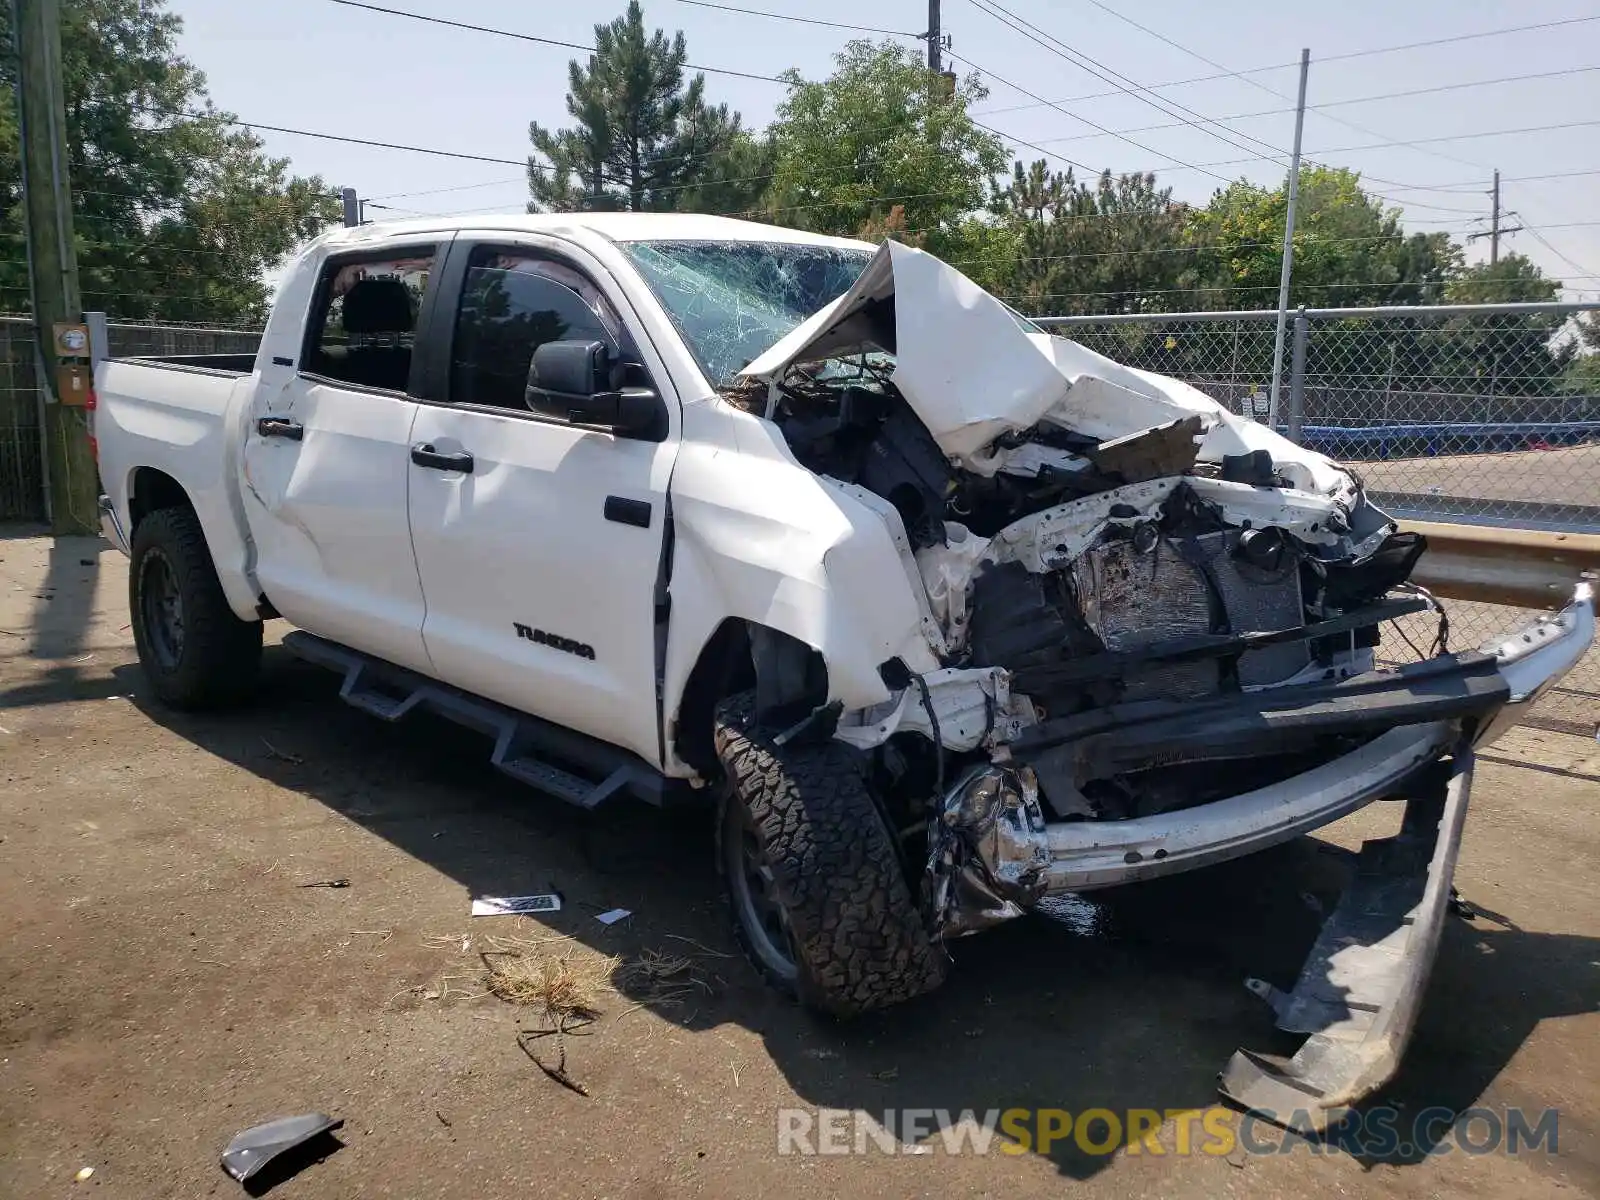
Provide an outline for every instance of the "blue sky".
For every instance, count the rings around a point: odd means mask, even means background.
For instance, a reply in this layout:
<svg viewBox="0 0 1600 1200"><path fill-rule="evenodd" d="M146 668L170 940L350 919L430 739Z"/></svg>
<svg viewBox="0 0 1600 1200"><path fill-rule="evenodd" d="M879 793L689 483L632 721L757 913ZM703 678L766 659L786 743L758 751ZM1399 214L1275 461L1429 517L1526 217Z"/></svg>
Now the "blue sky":
<svg viewBox="0 0 1600 1200"><path fill-rule="evenodd" d="M1269 159L1193 170L1163 163L1211 164L1248 157L1239 140L1260 139L1249 151L1285 150L1292 142L1293 118L1292 109L1300 47L1312 49L1308 106L1305 154L1388 182L1369 185L1401 202L1408 227L1464 234L1487 227L1490 171L1503 171L1503 205L1549 243L1522 232L1501 241L1568 282L1567 298L1600 299L1600 223L1600 191L1600 126L1399 146L1384 144L1600 119L1600 69L1600 34L1600 20L1379 55L1336 58L1354 52L1514 26L1600 15L1600 8L1570 0L1349 0L1316 6L1271 0L1101 0L999 0L1005 7L1121 77L1146 86L1218 73L1196 54L1234 71L1277 64L1279 69L1159 90L1161 100L1228 125L1133 130L1176 122L1146 101L1109 85L965 0L944 0L943 21L963 74L977 64L991 94L975 111L989 126L1085 164L1119 171L1154 168L1182 199L1204 203L1223 175L1276 183L1284 169ZM327 0L171 0L186 22L181 50L204 71L216 103L246 120L516 160L527 154L527 121L562 124L569 51L344 7ZM520 211L527 192L519 169L263 132L268 148L295 166L403 212ZM848 31L699 8L676 0L645 0L646 23L686 32L690 61L771 76L792 65L810 78L824 75ZM517 4L496 0L376 0L389 7L588 44L594 23L617 16L626 0ZM926 26L926 0L756 0L755 8L916 33ZM711 74L707 92L760 126L784 94L777 84ZM1539 78L1346 104L1339 101L1536 74ZM1590 170L1596 174L1538 181L1519 178ZM1041 106L991 73L1059 106ZM1487 257L1487 240L1470 243L1469 258ZM1126 137L1100 135L1080 117Z"/></svg>

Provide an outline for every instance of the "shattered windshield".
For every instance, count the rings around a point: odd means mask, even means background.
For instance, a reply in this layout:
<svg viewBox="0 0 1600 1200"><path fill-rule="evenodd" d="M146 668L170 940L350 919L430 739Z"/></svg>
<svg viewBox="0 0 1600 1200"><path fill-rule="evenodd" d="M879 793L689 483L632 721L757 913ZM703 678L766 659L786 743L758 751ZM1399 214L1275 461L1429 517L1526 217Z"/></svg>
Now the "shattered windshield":
<svg viewBox="0 0 1600 1200"><path fill-rule="evenodd" d="M721 241L650 241L623 244L626 251L671 318L712 385L719 388L732 383L743 368L808 317L850 288L872 257L871 249L773 242Z"/></svg>

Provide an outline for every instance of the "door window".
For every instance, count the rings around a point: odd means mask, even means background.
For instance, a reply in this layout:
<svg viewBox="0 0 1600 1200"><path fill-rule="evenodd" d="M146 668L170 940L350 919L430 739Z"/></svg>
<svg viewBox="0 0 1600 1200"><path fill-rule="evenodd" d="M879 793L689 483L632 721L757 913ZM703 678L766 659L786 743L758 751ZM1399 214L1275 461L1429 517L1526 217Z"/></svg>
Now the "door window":
<svg viewBox="0 0 1600 1200"><path fill-rule="evenodd" d="M373 388L402 391L408 386L418 315L435 255L430 252L380 260L329 263L325 269L317 309L313 312L309 334L308 371L327 378Z"/></svg>
<svg viewBox="0 0 1600 1200"><path fill-rule="evenodd" d="M465 283L452 344L451 401L526 411L525 392L532 355L538 346L554 340L600 341L617 353L624 340L621 324L609 303L588 278L565 264L523 253L482 250L475 252Z"/></svg>

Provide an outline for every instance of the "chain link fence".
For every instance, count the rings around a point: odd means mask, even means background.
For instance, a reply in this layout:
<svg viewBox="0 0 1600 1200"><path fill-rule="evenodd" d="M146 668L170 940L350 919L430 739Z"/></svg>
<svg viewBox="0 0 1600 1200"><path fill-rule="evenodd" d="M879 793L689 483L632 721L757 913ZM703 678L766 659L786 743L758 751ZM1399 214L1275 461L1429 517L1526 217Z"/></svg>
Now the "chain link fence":
<svg viewBox="0 0 1600 1200"><path fill-rule="evenodd" d="M1350 465L1359 472L1376 502L1400 517L1600 533L1600 356L1585 347L1577 322L1600 322L1600 304L1512 304L1298 311L1285 341L1276 425L1292 439ZM1273 419L1271 388L1277 313L1266 311L1041 318L1039 323L1123 364L1186 380L1236 413L1265 422ZM1540 720L1591 733L1600 714L1600 655L1593 651L1540 708ZM1498 606L1449 602L1452 647L1471 647L1533 618L1534 613ZM1405 661L1430 646L1435 629L1424 617L1398 623L1382 649L1388 658Z"/></svg>
<svg viewBox="0 0 1600 1200"><path fill-rule="evenodd" d="M1600 355L1586 354L1573 322L1600 321L1600 304L1549 304L1299 311L1286 338L1277 425L1293 438L1357 468L1377 501L1400 516L1541 528L1600 531ZM1269 421L1276 312L1266 311L1042 318L1040 323L1126 365L1184 379L1238 413ZM25 317L0 317L0 521L42 518L42 463L31 321ZM147 355L254 352L260 332L115 322L109 328L112 355ZM1593 652L1540 709L1545 720L1589 731L1600 716L1600 656ZM1452 604L1452 645L1472 646L1532 618L1532 613L1482 604ZM1414 656L1407 640L1426 650L1435 632L1415 617L1397 627L1383 651L1395 660Z"/></svg>
<svg viewBox="0 0 1600 1200"><path fill-rule="evenodd" d="M28 316L0 316L0 521L36 521L44 518L43 455L33 322ZM117 322L108 325L109 354L122 356L227 353L254 353L260 344L260 331Z"/></svg>

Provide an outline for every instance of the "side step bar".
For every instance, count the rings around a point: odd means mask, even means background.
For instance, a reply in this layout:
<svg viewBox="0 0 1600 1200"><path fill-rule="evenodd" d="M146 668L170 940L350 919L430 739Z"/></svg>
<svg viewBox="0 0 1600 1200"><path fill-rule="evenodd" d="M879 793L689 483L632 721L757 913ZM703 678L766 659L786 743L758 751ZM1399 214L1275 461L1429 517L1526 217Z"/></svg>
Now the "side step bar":
<svg viewBox="0 0 1600 1200"><path fill-rule="evenodd" d="M677 781L670 781L640 758L599 741L443 684L303 631L285 634L283 645L301 659L343 673L340 697L348 704L382 720L392 723L422 708L495 738L490 764L515 780L583 809L593 809L622 791L659 806L678 797Z"/></svg>
<svg viewBox="0 0 1600 1200"><path fill-rule="evenodd" d="M1248 986L1274 1006L1279 1029L1311 1035L1289 1062L1281 1065L1247 1050L1238 1050L1220 1075L1219 1093L1261 1117L1305 1135L1317 1134L1343 1119L1347 1108L1392 1079L1412 1034L1442 935L1470 792L1474 763L1471 748L1462 743L1449 761L1418 781L1422 791L1408 800L1399 835L1365 842L1357 859L1356 873L1313 947L1293 991L1286 995L1255 979Z"/></svg>

